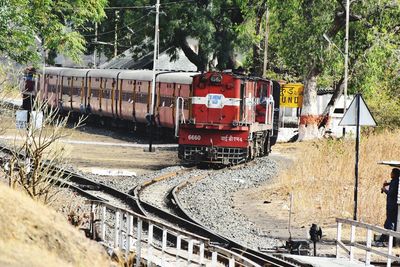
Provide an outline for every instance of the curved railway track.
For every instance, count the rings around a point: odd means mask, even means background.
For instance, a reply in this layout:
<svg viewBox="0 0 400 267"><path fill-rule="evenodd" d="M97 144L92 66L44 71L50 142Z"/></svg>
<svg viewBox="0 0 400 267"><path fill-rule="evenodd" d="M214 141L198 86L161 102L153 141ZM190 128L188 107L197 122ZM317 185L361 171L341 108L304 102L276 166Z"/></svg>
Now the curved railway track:
<svg viewBox="0 0 400 267"><path fill-rule="evenodd" d="M271 255L265 254L245 247L232 240L212 231L195 220L182 208L176 195L177 191L187 185L188 181L181 181L176 185L159 195L163 198L167 200L166 207L160 207L156 204L141 200L141 194L145 189L158 183L176 177L192 170L194 168L189 168L182 171L168 173L151 180L135 187L132 195L120 191L110 186L98 182L71 171L66 170L63 175L64 181L57 181L63 187L67 186L90 200L101 201L118 208L126 209L147 217L155 217L187 231L209 239L214 244L237 253L263 266L279 266L286 267L299 266L299 264L292 263ZM0 146L0 150L9 153L13 152L8 148ZM201 179L205 174L193 177L191 182ZM155 231L156 235L162 236L162 231ZM58 167L52 166L55 170ZM20 157L25 157L21 154Z"/></svg>
<svg viewBox="0 0 400 267"><path fill-rule="evenodd" d="M177 225L189 231L208 238L212 241L249 259L263 266L281 266L283 267L302 266L298 263L293 263L275 256L267 254L251 249L247 248L236 242L228 238L221 235L206 227L189 215L182 206L176 193L190 183L194 183L201 180L205 175L197 175L189 180L183 181L163 192L159 192L159 197L166 200L169 211L161 208L157 205L141 199L141 193L147 188L168 179L171 179L182 173L178 172L174 172L156 178L150 181L136 187L133 191L134 196L139 202L142 207L142 209L146 215L156 215L156 217L173 219Z"/></svg>

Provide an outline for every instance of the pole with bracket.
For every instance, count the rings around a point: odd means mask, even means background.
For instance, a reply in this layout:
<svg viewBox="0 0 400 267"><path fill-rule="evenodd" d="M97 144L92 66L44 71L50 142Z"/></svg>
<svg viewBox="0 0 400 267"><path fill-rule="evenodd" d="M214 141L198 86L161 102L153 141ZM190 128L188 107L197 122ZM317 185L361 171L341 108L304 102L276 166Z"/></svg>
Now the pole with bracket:
<svg viewBox="0 0 400 267"><path fill-rule="evenodd" d="M157 0L157 2L155 6L156 10L155 32L154 43L153 67L152 87L151 94L151 102L149 116L150 131L149 134L149 152L152 152L153 135L154 121L155 98L156 84L156 72L158 56L158 50L159 28L159 14L160 0Z"/></svg>
<svg viewBox="0 0 400 267"><path fill-rule="evenodd" d="M358 171L359 155L359 151L360 131L360 94L356 94L356 100L355 98L356 104L356 122L357 120L356 127L356 145L355 149L356 153L355 158L355 177L354 196L354 216L353 218L356 222L357 218L358 190Z"/></svg>

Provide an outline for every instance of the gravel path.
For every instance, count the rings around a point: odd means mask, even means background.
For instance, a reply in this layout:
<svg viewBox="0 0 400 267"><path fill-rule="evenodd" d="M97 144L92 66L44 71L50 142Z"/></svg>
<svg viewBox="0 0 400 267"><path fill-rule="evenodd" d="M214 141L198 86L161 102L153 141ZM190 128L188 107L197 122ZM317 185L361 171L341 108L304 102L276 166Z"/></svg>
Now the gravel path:
<svg viewBox="0 0 400 267"><path fill-rule="evenodd" d="M281 245L280 241L261 236L258 230L252 222L246 217L237 213L234 206L232 197L234 193L240 190L252 187L256 187L269 180L276 174L277 170L276 163L265 156L264 158L259 158L252 162L241 167L232 169L226 169L209 173L207 177L196 183L191 184L179 192L178 196L180 201L184 208L192 217L211 229L246 246L256 249L263 248L270 248Z"/></svg>

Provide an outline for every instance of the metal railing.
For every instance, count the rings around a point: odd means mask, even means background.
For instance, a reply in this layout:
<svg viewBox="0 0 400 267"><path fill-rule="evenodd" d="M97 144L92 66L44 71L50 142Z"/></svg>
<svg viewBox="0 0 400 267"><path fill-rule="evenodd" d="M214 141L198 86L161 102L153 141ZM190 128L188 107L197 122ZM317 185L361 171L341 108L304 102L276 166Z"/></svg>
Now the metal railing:
<svg viewBox="0 0 400 267"><path fill-rule="evenodd" d="M101 241L105 245L114 249L118 249L124 252L126 258L128 259L130 253L134 252L136 256L135 262L135 266L141 266L142 258L147 262L147 266L151 266L153 262L156 266L168 266L167 262L175 259L175 266L181 265L200 266L254 266L259 267L260 265L234 252L212 244L209 239L194 234L132 212L98 201L89 201L91 206L90 227L92 237Z"/></svg>
<svg viewBox="0 0 400 267"><path fill-rule="evenodd" d="M344 250L349 257L350 262L354 260L354 248L360 249L365 251L365 266L369 266L371 263L371 254L379 255L386 258L386 266L390 267L393 261L400 262L400 257L392 255L393 247L393 242L394 238L400 239L400 233L395 231L389 230L376 226L352 220L346 219L336 218L337 226L336 254L336 258L340 258L339 250L340 248ZM386 235L388 236L387 251L386 253L382 251L372 248L373 232ZM346 245L342 240L342 224L350 225L351 229L350 234L350 242L346 242ZM364 246L364 242L356 242L356 228L366 229L367 231L365 244Z"/></svg>

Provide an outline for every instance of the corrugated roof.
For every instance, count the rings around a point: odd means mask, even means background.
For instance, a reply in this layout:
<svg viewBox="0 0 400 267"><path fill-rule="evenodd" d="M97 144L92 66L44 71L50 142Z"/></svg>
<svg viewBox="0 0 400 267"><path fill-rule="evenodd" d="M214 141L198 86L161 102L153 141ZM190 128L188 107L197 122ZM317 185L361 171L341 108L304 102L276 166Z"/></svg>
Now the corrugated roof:
<svg viewBox="0 0 400 267"><path fill-rule="evenodd" d="M150 53L137 60L132 59L133 54L129 49L122 54L116 58L114 58L110 61L100 66L101 69L152 69L153 63L153 53ZM158 63L157 69L167 70L188 71L196 71L197 67L187 58L182 50L178 50L178 59L171 62L166 49L164 52L160 53Z"/></svg>

